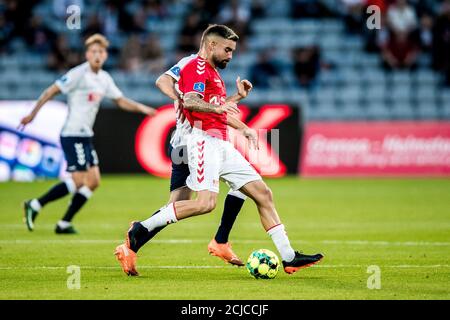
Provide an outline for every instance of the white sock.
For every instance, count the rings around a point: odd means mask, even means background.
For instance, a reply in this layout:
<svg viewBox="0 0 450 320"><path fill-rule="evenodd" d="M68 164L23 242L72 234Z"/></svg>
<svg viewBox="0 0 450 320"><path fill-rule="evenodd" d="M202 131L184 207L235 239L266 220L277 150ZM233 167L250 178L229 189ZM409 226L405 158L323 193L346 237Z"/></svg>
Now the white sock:
<svg viewBox="0 0 450 320"><path fill-rule="evenodd" d="M163 207L155 214L146 220L140 222L149 232L153 230L158 227L162 227L172 223L174 223L178 221L176 216L174 203L171 203Z"/></svg>
<svg viewBox="0 0 450 320"><path fill-rule="evenodd" d="M90 190L87 186L83 186L78 190L78 194L79 193L85 197L87 199L88 199L92 196L93 192L94 191Z"/></svg>
<svg viewBox="0 0 450 320"><path fill-rule="evenodd" d="M243 200L246 200L247 198L247 196L243 194L243 193L238 190L233 191L231 188L230 191L229 190L228 195L231 195L235 197L239 198Z"/></svg>
<svg viewBox="0 0 450 320"><path fill-rule="evenodd" d="M69 178L64 181L69 192L69 193L74 194L77 190L75 182L74 183L73 179Z"/></svg>
<svg viewBox="0 0 450 320"><path fill-rule="evenodd" d="M57 224L60 228L65 229L71 226L71 223L66 221L60 220Z"/></svg>
<svg viewBox="0 0 450 320"><path fill-rule="evenodd" d="M283 261L289 262L293 260L295 256L295 251L291 246L283 225L284 224L279 224L269 229L267 232L271 237L280 254Z"/></svg>
<svg viewBox="0 0 450 320"><path fill-rule="evenodd" d="M33 210L38 212L40 211L42 207L38 200L37 199L33 199L30 201L30 205Z"/></svg>

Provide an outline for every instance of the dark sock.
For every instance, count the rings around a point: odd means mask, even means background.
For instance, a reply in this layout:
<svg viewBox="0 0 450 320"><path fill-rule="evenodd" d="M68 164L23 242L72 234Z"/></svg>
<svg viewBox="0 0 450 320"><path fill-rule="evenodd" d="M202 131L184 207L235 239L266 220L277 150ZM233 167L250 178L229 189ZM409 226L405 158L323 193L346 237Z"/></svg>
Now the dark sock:
<svg viewBox="0 0 450 320"><path fill-rule="evenodd" d="M38 199L38 200L42 207L46 205L49 202L56 200L65 196L69 193L69 191L65 182L62 182L58 184L53 186L48 192L39 198Z"/></svg>
<svg viewBox="0 0 450 320"><path fill-rule="evenodd" d="M82 194L78 192L73 196L73 197L69 206L62 220L64 221L71 222L74 216L81 208L86 202L88 199Z"/></svg>
<svg viewBox="0 0 450 320"><path fill-rule="evenodd" d="M158 233L168 225L164 226L158 227L149 232L143 225L139 223L138 229L136 231L134 235L134 239L135 241L130 242L130 249L137 253L140 248L149 241ZM153 216L161 211L157 210L152 216Z"/></svg>
<svg viewBox="0 0 450 320"><path fill-rule="evenodd" d="M228 194L225 200L224 209L222 216L221 223L215 236L215 240L219 243L224 243L228 242L228 238L235 220L243 205L245 200L235 196Z"/></svg>

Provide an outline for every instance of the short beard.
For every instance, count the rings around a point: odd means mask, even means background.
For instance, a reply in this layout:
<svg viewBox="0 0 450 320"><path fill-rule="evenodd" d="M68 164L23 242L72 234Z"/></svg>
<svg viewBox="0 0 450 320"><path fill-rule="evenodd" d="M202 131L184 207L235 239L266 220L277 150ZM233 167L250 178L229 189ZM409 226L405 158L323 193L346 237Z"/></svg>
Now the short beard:
<svg viewBox="0 0 450 320"><path fill-rule="evenodd" d="M223 60L219 60L215 58L213 60L215 65L219 68L221 69L225 69L226 68L227 64L229 61Z"/></svg>

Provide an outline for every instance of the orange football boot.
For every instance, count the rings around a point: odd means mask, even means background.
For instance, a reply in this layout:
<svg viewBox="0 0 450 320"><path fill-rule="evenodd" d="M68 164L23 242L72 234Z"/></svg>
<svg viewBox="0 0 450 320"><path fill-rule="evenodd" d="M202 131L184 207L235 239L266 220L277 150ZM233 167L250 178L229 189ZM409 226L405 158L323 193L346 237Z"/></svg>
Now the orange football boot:
<svg viewBox="0 0 450 320"><path fill-rule="evenodd" d="M211 255L216 256L228 263L239 266L244 266L244 263L238 258L236 254L232 251L231 244L228 242L224 244L220 244L214 239L212 239L209 244L208 247L208 251Z"/></svg>
<svg viewBox="0 0 450 320"><path fill-rule="evenodd" d="M127 275L132 276L137 276L139 275L136 269L136 263L137 257L136 253L129 248L126 244L122 244L122 245L117 246L114 253L122 268L122 269Z"/></svg>

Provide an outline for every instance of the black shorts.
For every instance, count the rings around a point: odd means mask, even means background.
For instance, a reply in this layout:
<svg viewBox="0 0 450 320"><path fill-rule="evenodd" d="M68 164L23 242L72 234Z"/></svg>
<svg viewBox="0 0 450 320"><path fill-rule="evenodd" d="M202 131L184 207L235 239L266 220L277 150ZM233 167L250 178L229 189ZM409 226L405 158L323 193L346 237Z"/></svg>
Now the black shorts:
<svg viewBox="0 0 450 320"><path fill-rule="evenodd" d="M94 166L98 166L99 162L97 154L92 141L92 137L60 137L61 144L67 163L67 172L86 171L90 167Z"/></svg>
<svg viewBox="0 0 450 320"><path fill-rule="evenodd" d="M186 186L186 180L190 173L188 164L187 159L187 146L182 146L174 149L171 144L169 146L169 156L172 162L172 169L170 185L170 192L180 188Z"/></svg>

